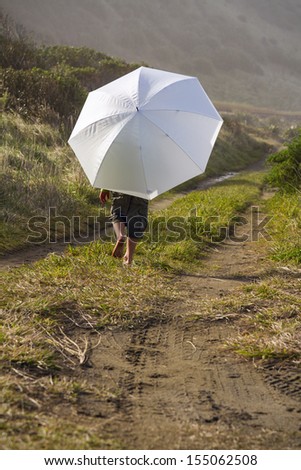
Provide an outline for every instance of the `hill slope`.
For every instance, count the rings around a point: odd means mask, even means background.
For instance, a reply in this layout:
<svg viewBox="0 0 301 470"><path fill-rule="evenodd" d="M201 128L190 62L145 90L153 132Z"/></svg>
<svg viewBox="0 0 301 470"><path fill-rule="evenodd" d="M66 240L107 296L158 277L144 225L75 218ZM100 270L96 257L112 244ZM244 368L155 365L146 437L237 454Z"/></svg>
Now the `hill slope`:
<svg viewBox="0 0 301 470"><path fill-rule="evenodd" d="M301 58L300 41L301 5L299 0L221 0L213 2L206 0L153 0L147 3L136 0L55 0L1 0L2 8L19 23L39 37L44 42L55 44L85 45L115 56L119 56L129 61L143 61L152 66L199 76L208 93L215 99L227 101L243 102L289 110L301 110Z"/></svg>

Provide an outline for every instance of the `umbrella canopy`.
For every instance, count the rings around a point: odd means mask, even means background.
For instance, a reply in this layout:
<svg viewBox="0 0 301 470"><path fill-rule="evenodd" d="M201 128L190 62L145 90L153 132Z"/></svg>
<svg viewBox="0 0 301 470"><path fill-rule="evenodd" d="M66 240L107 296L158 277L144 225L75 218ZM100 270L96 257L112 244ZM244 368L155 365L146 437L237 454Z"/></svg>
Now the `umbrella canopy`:
<svg viewBox="0 0 301 470"><path fill-rule="evenodd" d="M79 160L91 184L97 188L104 188L144 198L149 200L166 191L204 172L209 158L223 121L208 97L197 78L144 67L140 67L132 72L100 88L90 92L81 112L68 142Z"/></svg>

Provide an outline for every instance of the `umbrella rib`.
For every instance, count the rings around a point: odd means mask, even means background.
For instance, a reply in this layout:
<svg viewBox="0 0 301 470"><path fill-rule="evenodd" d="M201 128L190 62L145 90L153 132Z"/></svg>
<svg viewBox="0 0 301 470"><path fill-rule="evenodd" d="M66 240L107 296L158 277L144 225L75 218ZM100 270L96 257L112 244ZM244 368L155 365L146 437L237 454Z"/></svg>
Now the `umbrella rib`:
<svg viewBox="0 0 301 470"><path fill-rule="evenodd" d="M214 106L206 92L201 85L196 77L190 76L182 76L184 77L181 81L180 79L174 82L172 82L167 85L163 88L157 91L146 99L144 102L140 103L140 109L143 110L143 107L149 105L147 104L151 104L153 98L159 95L163 90L165 91L179 82L183 83L191 81L192 82L198 82L200 86L203 93L207 99L213 109L217 114L217 117L215 118L206 114L202 113L187 111L179 110L175 110L178 111L185 112L189 112L195 114L199 114L209 118L219 120L218 118L219 114L216 110ZM156 111L163 111L163 109L156 109L158 110L153 110ZM165 111L174 111L174 110L165 109L167 110ZM148 110L152 112L152 109ZM139 78L139 83L140 81L140 76Z"/></svg>
<svg viewBox="0 0 301 470"><path fill-rule="evenodd" d="M146 191L148 191L148 185L147 180L144 163L141 144L139 147L139 153L142 167ZM140 96L141 78L141 70L138 77L138 100L137 105L138 103L138 107L136 107L137 112L139 107L143 105L140 102ZM140 124L139 126L139 133L140 131ZM140 115L144 117L144 115L142 114Z"/></svg>
<svg viewBox="0 0 301 470"><path fill-rule="evenodd" d="M142 148L140 144L139 148L139 152L141 163L142 166L144 179L145 183L146 191L148 191L148 186L145 170L143 157L142 152ZM140 131L140 124L139 126L139 133Z"/></svg>
<svg viewBox="0 0 301 470"><path fill-rule="evenodd" d="M119 85L119 89L120 91L122 90L124 94L124 97L115 95L113 95L115 100L118 101L119 105L124 108L124 104L127 102L123 99L125 98L131 103L133 107L132 112L135 108L136 110L136 105L133 99L130 95L127 90ZM92 91L91 93L97 93L97 92L102 95L108 96L110 98L112 97L112 93L104 90L100 88L100 89Z"/></svg>
<svg viewBox="0 0 301 470"><path fill-rule="evenodd" d="M154 126L158 129L170 139L177 147L181 149L186 156L190 159L197 168L199 168L197 164L195 162L190 156L183 148L182 146L181 146L168 134L159 126L146 116L142 113L140 114L146 119Z"/></svg>
<svg viewBox="0 0 301 470"><path fill-rule="evenodd" d="M141 108L152 101L153 98L161 93L162 91L167 89L175 85L176 83L181 82L183 83L184 82L188 80L195 80L195 77L192 77L186 76L185 79L180 79L180 77L179 76L178 80L170 82L169 84L165 85L157 90L153 90L153 93L145 98L143 102L141 103L139 103ZM139 78L139 82L140 84L140 80L141 74Z"/></svg>
<svg viewBox="0 0 301 470"><path fill-rule="evenodd" d="M144 115L143 111L148 112L159 112L163 111L172 112L178 112L191 114L205 117L206 118L211 119L215 121L221 122L222 120L222 118L214 117L211 116L202 112L191 111L187 110L187 111L179 109L167 109L169 108L164 109L160 108L161 109L145 109L145 111L142 107L140 110L145 118L148 118Z"/></svg>
<svg viewBox="0 0 301 470"><path fill-rule="evenodd" d="M133 113L133 111L127 111L127 112L120 114L122 113L117 113L107 116L104 117L94 121L88 124L77 132L75 136L71 138L73 138L77 136L81 133L83 132L91 126L97 124L101 123L101 121L104 121L109 119L107 118L112 118L118 116L124 116L122 117L124 118L119 121L120 122L124 119L126 115L132 115Z"/></svg>
<svg viewBox="0 0 301 470"><path fill-rule="evenodd" d="M112 141L106 151L106 155L108 153L118 135L120 134L126 125L129 121L127 121L124 125L119 131L118 133ZM100 171L105 159L103 157L103 159L100 164L98 170L94 179L94 183L96 181Z"/></svg>

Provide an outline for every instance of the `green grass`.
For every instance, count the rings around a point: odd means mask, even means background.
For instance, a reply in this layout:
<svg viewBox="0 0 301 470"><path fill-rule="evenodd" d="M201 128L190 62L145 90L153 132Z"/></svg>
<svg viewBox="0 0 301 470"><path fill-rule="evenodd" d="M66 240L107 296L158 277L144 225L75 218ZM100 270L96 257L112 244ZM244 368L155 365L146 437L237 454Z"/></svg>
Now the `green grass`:
<svg viewBox="0 0 301 470"><path fill-rule="evenodd" d="M242 291L240 295L240 299L232 310L243 310L243 305L247 306L245 315L242 316L240 323L240 330L244 331L228 342L234 351L246 357L253 359L267 360L272 359L279 361L284 365L284 362L294 364L298 364L301 358L301 348L300 344L301 330L301 319L300 280L293 277L288 274L284 276L279 275L275 275L260 283Z"/></svg>
<svg viewBox="0 0 301 470"><path fill-rule="evenodd" d="M61 416L60 408L54 405L57 399L72 410L80 393L89 389L89 385L72 377L74 368L86 361L90 348L96 346L101 331L108 326L134 327L145 322L168 318L168 307L179 301L181 295L173 285L173 273L185 270L189 272L197 267L205 246L211 240L208 228L201 224L200 231L207 230L201 243L189 238L171 240L173 236L163 225L163 230L158 232L158 241L152 241L149 234L137 249L136 264L128 269L123 267L121 262L111 257L112 243L108 241L98 241L83 247L71 247L63 256L51 255L37 263L1 273L3 284L1 304L3 315L1 336L3 381L5 401L3 413L4 417L1 442L4 448L111 448L122 448L122 443L111 442L90 418L81 419ZM194 209L205 216L218 215L216 223L212 225L212 236L239 211L244 209L260 192L261 177L253 174L221 185L205 192L195 192L173 203L171 207L157 215L167 220L171 216L180 218L186 227L196 227ZM85 331L94 333L93 344L89 344Z"/></svg>
<svg viewBox="0 0 301 470"><path fill-rule="evenodd" d="M6 202L0 209L0 255L28 245L29 237L36 237L35 224L39 224L41 237L35 241L39 243L48 242L51 237L63 238L64 234L62 225L51 225L49 213L50 207L55 209L58 218L67 217L70 221L75 216L80 218L80 228L74 228L71 223L66 225L66 236L77 234L80 229L84 234L95 218L100 215L99 221L103 225L103 212L99 210L98 191L91 187L70 147L66 143L65 130L37 121L26 121L17 114L2 113L0 120L1 139L0 143L1 169L0 179L1 185L1 199ZM239 117L226 118L209 163L206 174L187 182L162 196L167 197L181 191L193 188L200 180L209 175L219 175L226 172L240 170L263 156L267 151L267 146L261 135L260 122L256 120L248 124L241 122ZM38 222L37 217L42 218Z"/></svg>
<svg viewBox="0 0 301 470"><path fill-rule="evenodd" d="M288 271L275 270L275 272L268 274L262 279L255 283L243 285L221 299L204 299L202 303L198 303L198 314L193 316L192 320L235 322L236 330L232 337L229 337L225 343L227 349L253 361L260 361L262 368L269 364L270 359L274 360L274 365L279 364L283 367L287 366L298 368L301 360L301 314L300 285L300 272L292 270Z"/></svg>
<svg viewBox="0 0 301 470"><path fill-rule="evenodd" d="M74 156L63 140L59 130L46 124L27 122L17 115L3 113L0 119L1 139L0 145L1 163L1 198L5 205L2 203L0 209L0 254L26 245L28 236L32 234L28 227L28 222L33 217L49 218L49 207L55 207L57 215L71 218L74 214L81 217L81 227L85 227L88 215L94 216L98 215L97 204L97 192L91 188ZM54 229L46 225L48 231L46 239ZM57 235L61 238L60 227L57 227Z"/></svg>
<svg viewBox="0 0 301 470"><path fill-rule="evenodd" d="M204 253L204 248L209 243L217 243L223 239L226 230L233 225L238 214L243 212L251 203L258 201L262 186L263 177L262 173L247 173L231 178L205 191L195 191L174 201L167 209L157 212L149 218L149 231L146 235L146 241L139 251L143 254L141 263L147 263L155 267L173 271L190 271L197 268Z"/></svg>
<svg viewBox="0 0 301 470"><path fill-rule="evenodd" d="M86 382L68 377L40 377L38 380L28 374L19 375L15 374L3 374L0 382L3 401L3 412L7 419L1 423L0 448L5 449L27 450L34 449L70 449L74 450L97 449L117 449L122 448L122 443L103 436L103 432L94 418L86 416L82 417L78 415L71 415L82 394L93 394L96 399L103 399L107 398L104 393L97 390Z"/></svg>
<svg viewBox="0 0 301 470"><path fill-rule="evenodd" d="M92 394L96 399L100 392L91 388L83 379L73 377L76 370L87 361L92 350L99 343L101 332L107 325L123 327L135 326L151 319L164 318L164 305L173 298L172 288L155 269L136 266L132 269L124 269L119 261L111 258L111 246L107 243L96 242L88 247L72 249L63 256L53 255L33 265L2 273L4 288L2 292L3 313L1 338L2 358L2 390L4 401L2 412L3 419L0 446L7 449L97 449L122 448L122 443L113 441L105 435L99 421L91 417L78 415L77 408L81 394Z"/></svg>
<svg viewBox="0 0 301 470"><path fill-rule="evenodd" d="M270 247L270 254L273 259L280 262L293 264L297 265L301 265L301 194L297 192L293 194L281 194L277 193L272 199L267 202L267 210L271 213L273 217L271 221L271 232L273 240Z"/></svg>
<svg viewBox="0 0 301 470"><path fill-rule="evenodd" d="M203 300L202 304L198 304L198 315L192 319L229 320L233 319L237 324L238 332L234 338L229 338L227 346L238 354L253 360L261 360L263 364L272 359L284 364L299 366L301 355L301 307L300 292L301 260L301 245L300 241L301 215L300 194L283 194L277 193L271 198L260 202L263 211L271 217L269 224L270 239L261 239L260 244L252 249L258 249L266 259L267 272L254 283L245 285L222 299L212 300ZM166 212L182 213L197 205L194 198L199 197L198 211L206 217L212 214L218 214L222 226L228 224L233 217L233 213L242 211L244 206L243 201L252 200L255 205L262 176L257 181L254 173L245 178L241 177L230 179L204 193L194 193L175 202ZM202 260L202 251L208 240L205 236L204 245L194 244L186 251L183 244L169 244L163 252L169 259L169 265L192 271L200 267ZM210 235L218 233L219 227L212 225ZM155 260L161 259L159 253ZM181 259L177 265L177 258ZM164 263L168 264L167 258Z"/></svg>
<svg viewBox="0 0 301 470"><path fill-rule="evenodd" d="M261 186L261 176L257 174L246 175L242 178L235 178L207 191L192 193L176 201L167 209L151 216L150 227L144 241L138 245L134 266L130 269L124 269L119 261L111 257L112 243L108 240L100 240L83 247L71 248L62 256L53 254L35 264L2 273L4 284L2 295L6 316L4 335L6 348L4 350L5 358L17 363L32 362L32 355L36 351L38 365L48 368L48 362L53 360L54 349L49 344L49 338L41 347L46 328L48 332L57 332L59 327L64 327L66 322L84 321L86 314L94 328L100 328L106 325L124 325L131 324L157 314L162 302L173 298L173 291L164 277L165 272L189 272L197 267L207 244L220 239L219 231L226 226L230 226L237 214L258 197ZM35 340L30 351L27 346L26 338L34 325L36 333ZM181 233L172 231L169 225L171 220L181 224Z"/></svg>
<svg viewBox="0 0 301 470"><path fill-rule="evenodd" d="M266 274L263 279L259 279L258 283L245 286L233 296L229 296L224 302L216 303L213 308L213 315L230 314L239 319L239 330L244 332L239 334L228 343L234 351L251 359L259 359L265 361L272 359L281 362L282 366L286 364L294 364L297 368L301 358L301 307L300 292L301 260L301 217L300 194L283 194L277 193L271 198L266 201L266 213L272 216L269 226L270 240L264 242L267 260L270 258L274 263L270 266L271 272Z"/></svg>
<svg viewBox="0 0 301 470"><path fill-rule="evenodd" d="M168 319L168 310L174 303L178 303L183 293L177 291L173 284L173 274L181 272L191 272L200 268L207 244L218 238L219 229L228 224L251 203L256 203L261 190L263 174L251 173L228 180L207 191L195 192L177 200L167 209L152 215L149 225L155 229L160 221L175 217L182 228L203 237L201 242L189 237L177 237L163 223L154 241L149 233L137 249L136 263L129 269L123 268L120 261L111 257L112 243L108 240L94 242L87 246L69 249L63 256L53 255L34 264L2 273L4 289L2 295L3 318L0 339L3 352L3 387L5 400L1 444L3 448L59 448L103 449L122 448L122 442L114 442L106 437L92 417L64 417L63 409L75 410L81 393L106 394L106 390L96 391L84 380L73 376L74 368L85 362L91 347L96 346L102 330L109 326L134 327L150 320ZM264 360L300 361L300 296L298 281L292 272L267 277L256 284L245 285L240 292L215 301L203 302L199 309L205 319L233 318L239 322L239 333L227 342L228 348L248 358ZM85 331L94 333L93 343L89 345ZM215 217L211 226L202 223L209 217ZM198 226L196 216L201 218Z"/></svg>

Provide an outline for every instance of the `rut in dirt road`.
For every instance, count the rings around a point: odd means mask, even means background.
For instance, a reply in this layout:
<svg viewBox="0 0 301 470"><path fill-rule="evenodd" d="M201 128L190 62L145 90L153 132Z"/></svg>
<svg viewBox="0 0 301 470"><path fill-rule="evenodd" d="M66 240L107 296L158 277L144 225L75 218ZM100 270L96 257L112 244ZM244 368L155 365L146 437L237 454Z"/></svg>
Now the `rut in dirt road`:
<svg viewBox="0 0 301 470"><path fill-rule="evenodd" d="M301 414L301 404L289 398L283 399L282 394L267 384L261 374L250 364L228 353L223 346L224 341L234 332L234 327L223 322L219 325L201 321L191 322L179 318L172 321L152 325L130 332L117 331L104 334L100 345L93 353L93 367L87 372L93 382L112 394L110 399L97 401L84 397L79 405L79 413L100 419L106 434L119 438L127 449L189 449L212 448L280 448L290 443L291 448L298 448L301 444L300 422Z"/></svg>
<svg viewBox="0 0 301 470"><path fill-rule="evenodd" d="M161 311L154 312L154 318L133 329L125 330L108 328L101 333L97 332L98 337L95 343L95 332L80 331L81 339L86 334L87 344L99 344L91 350L89 364L72 370L72 376L88 382L92 391L79 393L73 404L72 413L77 422L90 422L93 426L93 432L97 432L118 448L137 449L301 449L301 393L300 370L281 371L272 369L270 374L257 368L250 362L236 355L225 346L229 338L233 338L239 332L239 319L237 315L214 318L199 315L200 306L231 293L244 283L256 282L268 275L269 269L263 247L249 240L239 243L227 238L223 243L210 246L197 272L178 276L173 280L180 295L176 304L164 306L164 319ZM69 412L63 402L54 404L54 412L62 414ZM237 229L238 239L243 233L251 233L251 226L245 225Z"/></svg>
<svg viewBox="0 0 301 470"><path fill-rule="evenodd" d="M104 392L110 392L112 398L96 401L83 396L79 409L79 413L100 419L101 427L109 436L114 436L128 449L257 449L301 449L301 386L300 379L293 370L291 376L277 377L277 372L267 376L265 372L257 369L253 364L227 350L225 346L227 339L236 335L238 330L235 319L221 318L217 320L203 319L190 321L191 314L196 315L200 303L226 295L245 282L255 282L267 272L266 258L258 245L249 240L239 243L227 239L222 244L212 248L198 274L180 276L177 282L178 291L183 293L183 298L165 320L146 324L142 327L131 331L107 331L102 336L100 345L93 351L91 369L86 370L85 377ZM238 227L238 237L243 231L250 230L250 226Z"/></svg>

